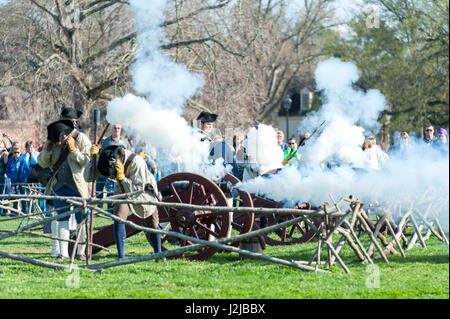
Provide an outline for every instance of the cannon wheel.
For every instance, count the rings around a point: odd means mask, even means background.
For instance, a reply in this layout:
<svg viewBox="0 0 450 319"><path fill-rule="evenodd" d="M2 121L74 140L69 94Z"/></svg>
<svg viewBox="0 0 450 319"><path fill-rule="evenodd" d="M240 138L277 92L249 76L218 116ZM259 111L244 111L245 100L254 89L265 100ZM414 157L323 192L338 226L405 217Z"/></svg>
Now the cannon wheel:
<svg viewBox="0 0 450 319"><path fill-rule="evenodd" d="M310 241L317 233L306 224L306 223L302 221L291 226L283 228L271 233L265 235L264 237L267 244L272 246L281 245L289 245L303 243ZM271 226L298 217L298 215L288 215L266 214L256 214L254 229L260 229L261 227L262 218L267 217L267 226ZM283 208L283 204L279 202L253 194L252 195L253 203L254 207L269 208ZM261 176L267 176L278 173L281 169L275 169L265 173ZM310 205L305 203L298 206L298 208L305 209L312 209ZM321 222L320 218L312 220L314 226L319 227Z"/></svg>
<svg viewBox="0 0 450 319"><path fill-rule="evenodd" d="M306 223L302 221L291 226L279 229L274 232L265 235L265 240L268 245L276 246L277 245L289 245L303 243L310 241L317 233L306 224ZM271 226L298 217L298 215L288 215L266 214L256 214L255 229L260 229L262 219L265 215L267 218L267 226ZM253 195L253 199L254 207L271 208L281 208L284 206L280 203L260 196ZM312 221L315 226L319 227L321 222L321 218L317 218ZM311 209L310 204L302 204L297 208L306 209Z"/></svg>
<svg viewBox="0 0 450 319"><path fill-rule="evenodd" d="M233 229L237 230L241 234L247 233L252 231L254 223L254 213L233 213L233 216L231 224ZM239 199L239 207L253 207L253 201L251 196L249 193L239 190L238 189ZM222 180L227 181L234 185L235 185L241 182L238 178L231 174L227 174ZM230 244L237 247L240 244L237 242Z"/></svg>
<svg viewBox="0 0 450 319"><path fill-rule="evenodd" d="M162 226L166 223L170 226L169 230L181 233L188 236L204 240L213 240L217 238L227 237L231 231L231 213L224 213L205 210L193 211L188 209L160 207L158 207L159 221ZM158 183L158 187L159 191L168 187L171 194L163 198L163 202L180 203L207 206L228 206L226 196L213 180L197 174L180 172L170 175L162 179ZM211 247L205 247L191 254L184 255L187 259L194 260L204 260L212 256L217 250L217 248ZM195 243L170 236L164 236L161 241L163 250L167 250L169 246L181 246L191 245ZM174 186L176 182L185 182L188 186L182 189L178 189Z"/></svg>

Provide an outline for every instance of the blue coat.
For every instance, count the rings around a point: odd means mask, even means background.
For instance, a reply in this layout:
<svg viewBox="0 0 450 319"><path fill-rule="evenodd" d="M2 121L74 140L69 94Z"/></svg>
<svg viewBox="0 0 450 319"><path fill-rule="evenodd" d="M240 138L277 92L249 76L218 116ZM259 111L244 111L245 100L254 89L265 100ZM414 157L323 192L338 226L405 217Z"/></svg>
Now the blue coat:
<svg viewBox="0 0 450 319"><path fill-rule="evenodd" d="M11 183L13 184L20 183L26 183L29 176L31 172L30 167L27 161L21 156L17 160L13 157L9 158L7 165L6 171L6 175L11 179ZM20 177L19 174L19 168L20 170ZM19 179L18 181L18 177L19 175Z"/></svg>

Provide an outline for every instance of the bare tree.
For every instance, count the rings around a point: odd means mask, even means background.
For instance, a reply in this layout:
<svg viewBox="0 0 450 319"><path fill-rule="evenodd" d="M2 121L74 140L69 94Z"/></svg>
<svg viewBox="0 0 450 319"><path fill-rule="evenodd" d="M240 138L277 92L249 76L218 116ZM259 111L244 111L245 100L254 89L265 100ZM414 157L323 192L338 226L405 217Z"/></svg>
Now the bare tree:
<svg viewBox="0 0 450 319"><path fill-rule="evenodd" d="M221 122L227 125L243 127L273 120L281 101L292 89L293 83L300 77L310 74L314 64L320 55L319 34L326 26L329 0L305 0L303 8L290 21L286 15L289 1L285 0L170 0L162 26L167 37L161 48L176 61L186 64L189 70L203 73L205 81L201 96L191 99L186 104L185 118L195 118L199 111L207 110L219 113ZM136 45L136 30L132 13L127 0L16 0L1 9L2 25L7 26L0 31L0 70L12 71L12 83L31 93L31 97L40 98L35 110L40 126L56 117L62 104L73 105L90 115L92 108L105 109L107 101L130 90L129 66L134 62Z"/></svg>
<svg viewBox="0 0 450 319"><path fill-rule="evenodd" d="M15 84L32 92L34 97L39 97L44 107L44 120L56 117L62 105L66 104L74 106L89 114L93 107L104 109L108 100L129 90L130 81L128 69L133 62L136 45L136 31L133 16L129 9L128 1L118 0L17 0L1 8L2 25L8 26L0 31L1 41L1 69L12 71ZM184 10L184 1L174 0L167 11L167 20L162 24L166 29L182 21L195 19L204 12L219 9L227 5L230 1L215 1L213 5L206 1L190 1L191 5ZM166 50L197 43L214 40L214 36L209 35L196 38L173 38L160 45Z"/></svg>
<svg viewBox="0 0 450 319"><path fill-rule="evenodd" d="M297 12L290 12L294 19L288 20L287 13L289 1L234 1L227 11L214 12L213 25L204 27L209 34L215 34L217 40L228 48L234 48L233 52L222 50L220 46L213 46L205 42L201 46L184 48L177 52L178 57L194 68L203 70L206 81L202 95L198 98L189 100L187 112L192 119L202 109L219 113L224 125L245 127L261 122L273 122L282 101L286 94L292 94L299 77L311 77L314 66L321 55L320 32L328 27L330 12L328 8L329 0L304 1L304 7Z"/></svg>

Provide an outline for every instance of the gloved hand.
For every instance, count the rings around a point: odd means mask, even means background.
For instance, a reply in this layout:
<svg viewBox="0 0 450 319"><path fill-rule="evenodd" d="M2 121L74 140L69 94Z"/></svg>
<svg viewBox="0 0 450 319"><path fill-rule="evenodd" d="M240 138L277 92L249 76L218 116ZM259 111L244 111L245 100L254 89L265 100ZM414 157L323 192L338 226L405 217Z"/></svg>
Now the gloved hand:
<svg viewBox="0 0 450 319"><path fill-rule="evenodd" d="M98 144L93 144L90 150L90 155L91 161L96 155L98 158L100 148Z"/></svg>
<svg viewBox="0 0 450 319"><path fill-rule="evenodd" d="M71 136L69 136L66 141L67 147L68 145L69 152L73 153L74 152L76 151L75 141L73 137Z"/></svg>
<svg viewBox="0 0 450 319"><path fill-rule="evenodd" d="M282 164L285 165L289 164L289 160L286 159L282 161Z"/></svg>
<svg viewBox="0 0 450 319"><path fill-rule="evenodd" d="M124 166L120 160L118 159L117 158L115 165L116 174L116 178L118 181L122 181L125 177L124 172Z"/></svg>
<svg viewBox="0 0 450 319"><path fill-rule="evenodd" d="M54 144L55 143L49 140L47 140L45 144L44 149L47 151L51 151L52 148Z"/></svg>

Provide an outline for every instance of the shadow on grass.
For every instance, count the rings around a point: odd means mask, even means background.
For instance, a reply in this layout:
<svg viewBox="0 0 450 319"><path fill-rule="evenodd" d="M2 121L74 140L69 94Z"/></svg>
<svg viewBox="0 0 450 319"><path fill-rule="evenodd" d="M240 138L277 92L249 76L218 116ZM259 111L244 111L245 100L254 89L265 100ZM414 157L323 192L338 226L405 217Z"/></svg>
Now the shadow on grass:
<svg viewBox="0 0 450 319"><path fill-rule="evenodd" d="M426 256L422 255L406 255L406 258L397 258L396 259L391 261L398 263L412 263L416 262L425 263L444 264L448 264L449 262L449 257L448 253L443 255L431 255Z"/></svg>

